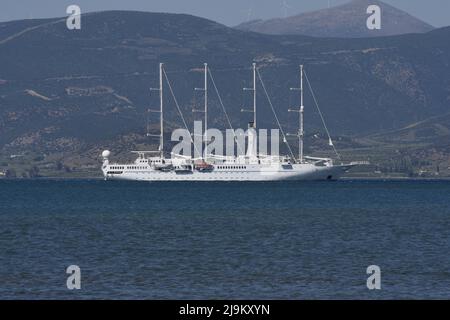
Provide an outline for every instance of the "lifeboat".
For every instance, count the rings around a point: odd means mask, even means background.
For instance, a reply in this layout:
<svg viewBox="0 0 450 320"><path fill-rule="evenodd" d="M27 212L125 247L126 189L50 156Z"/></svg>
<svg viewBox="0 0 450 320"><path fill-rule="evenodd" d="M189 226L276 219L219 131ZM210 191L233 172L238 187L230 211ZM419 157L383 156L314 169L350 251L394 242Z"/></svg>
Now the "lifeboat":
<svg viewBox="0 0 450 320"><path fill-rule="evenodd" d="M214 166L203 161L201 162L195 163L195 168L197 171L204 172L210 172L214 170Z"/></svg>

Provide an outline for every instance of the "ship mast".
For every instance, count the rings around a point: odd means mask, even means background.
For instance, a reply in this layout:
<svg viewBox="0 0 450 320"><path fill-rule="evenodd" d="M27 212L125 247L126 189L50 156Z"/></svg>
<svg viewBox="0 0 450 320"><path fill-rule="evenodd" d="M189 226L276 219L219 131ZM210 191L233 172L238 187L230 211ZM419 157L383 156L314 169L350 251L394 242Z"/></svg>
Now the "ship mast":
<svg viewBox="0 0 450 320"><path fill-rule="evenodd" d="M159 91L160 104L160 108L159 111L155 110L149 110L149 112L159 113L160 115L160 134L158 135L154 135L147 133L147 136L150 136L159 137L160 139L158 150L160 153L161 158L163 158L164 154L163 149L164 151L164 129L163 102L163 63L159 63L159 88L152 88L149 90L154 91Z"/></svg>
<svg viewBox="0 0 450 320"><path fill-rule="evenodd" d="M208 125L207 120L208 122L208 115L207 117L208 111L208 80L207 82L208 67L207 63L204 63L204 100L205 126L205 138L204 136L205 142L205 144L204 157L206 161L207 153L207 147L208 139L207 135Z"/></svg>
<svg viewBox="0 0 450 320"><path fill-rule="evenodd" d="M256 63L253 63L253 105L254 121L253 119L254 125L255 130L256 128L257 123L256 122L257 120L256 115L257 117L256 108Z"/></svg>
<svg viewBox="0 0 450 320"><path fill-rule="evenodd" d="M294 136L297 136L299 140L299 163L303 163L304 159L303 151L304 147L304 99L303 78L303 65L300 65L300 88L291 88L291 90L295 90L300 91L300 108L298 109L290 109L287 111L292 112L298 112L299 114L299 128L298 133Z"/></svg>
<svg viewBox="0 0 450 320"><path fill-rule="evenodd" d="M160 80L159 78L160 84L160 91L159 89L160 95L160 142L159 151L161 152L161 156L163 156L164 141L163 122L163 96L163 75L162 73L163 63L160 63L159 67L160 75Z"/></svg>
<svg viewBox="0 0 450 320"><path fill-rule="evenodd" d="M304 100L303 79L303 65L300 65L300 79L301 84L300 85L301 99L301 103L299 117L299 124L300 122L299 129L299 159L301 164L303 162L303 158L304 138Z"/></svg>
<svg viewBox="0 0 450 320"><path fill-rule="evenodd" d="M204 151L202 155L202 160L206 161L207 153L207 147L208 139L207 135L208 125L208 115L207 117L208 111L208 82L207 78L208 74L208 64L204 62L204 87L202 88L195 88L195 90L200 91L204 91L204 109L203 111L195 110L192 111L197 112L204 112L204 123L205 121L203 139L205 144Z"/></svg>
<svg viewBox="0 0 450 320"><path fill-rule="evenodd" d="M241 109L241 112L251 112L254 114L253 119L253 128L257 129L256 128L257 122L257 118L256 99L257 98L256 91L256 63L254 63L252 64L253 72L253 87L251 88L243 88L244 91L253 91L253 110Z"/></svg>

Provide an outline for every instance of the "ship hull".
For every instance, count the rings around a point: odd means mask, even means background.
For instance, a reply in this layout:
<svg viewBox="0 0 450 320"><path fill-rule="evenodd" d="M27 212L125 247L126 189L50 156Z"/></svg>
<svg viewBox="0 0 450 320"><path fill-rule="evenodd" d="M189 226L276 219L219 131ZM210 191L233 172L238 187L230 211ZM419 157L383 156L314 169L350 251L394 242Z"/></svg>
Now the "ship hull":
<svg viewBox="0 0 450 320"><path fill-rule="evenodd" d="M256 167L245 170L215 170L204 172L195 170L190 172L177 172L173 171L167 172L152 169L140 170L125 170L113 173L104 170L104 175L106 180L120 180L143 181L274 181L287 180L308 181L331 180L337 180L346 172L351 169L352 165L325 166L323 167L306 164L296 164L288 169L283 169L271 167L261 168Z"/></svg>

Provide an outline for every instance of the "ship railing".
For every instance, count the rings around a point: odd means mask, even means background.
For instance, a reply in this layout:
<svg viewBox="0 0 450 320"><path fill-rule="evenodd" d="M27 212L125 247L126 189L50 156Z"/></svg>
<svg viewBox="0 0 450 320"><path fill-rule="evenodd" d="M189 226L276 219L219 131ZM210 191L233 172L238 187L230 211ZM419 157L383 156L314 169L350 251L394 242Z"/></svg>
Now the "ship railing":
<svg viewBox="0 0 450 320"><path fill-rule="evenodd" d="M349 165L368 165L372 164L368 161L354 161L349 163L351 164Z"/></svg>
<svg viewBox="0 0 450 320"><path fill-rule="evenodd" d="M158 151L160 150L156 151L131 151L131 153L136 154L138 154L138 157L143 159L144 158L145 158L147 154L157 154L162 155L162 151Z"/></svg>

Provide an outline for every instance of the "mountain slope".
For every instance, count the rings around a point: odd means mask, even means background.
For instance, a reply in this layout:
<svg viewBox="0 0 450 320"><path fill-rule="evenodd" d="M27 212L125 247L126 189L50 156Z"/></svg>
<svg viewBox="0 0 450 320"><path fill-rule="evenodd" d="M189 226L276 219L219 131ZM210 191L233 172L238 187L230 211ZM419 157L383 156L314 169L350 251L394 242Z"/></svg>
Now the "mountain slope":
<svg viewBox="0 0 450 320"><path fill-rule="evenodd" d="M319 37L336 37L349 38L383 36L396 35L411 33L423 33L433 30L432 26L412 16L407 13L385 3L377 0L354 0L343 5L327 9L304 13L290 17L265 20L257 20L240 24L235 28L247 31L251 31L268 34L292 34L305 35ZM369 5L378 5L381 9L381 30L369 30L366 26L366 21L369 16L366 12Z"/></svg>
<svg viewBox="0 0 450 320"><path fill-rule="evenodd" d="M164 62L177 99L189 124L201 116L190 111L201 102L201 97L192 88L202 86L202 75L198 68L208 61L234 126L244 128L250 116L239 111L251 104L251 96L241 88L251 86L251 62L257 62L279 116L287 131L295 130L296 125L286 110L298 103L298 96L288 89L298 85L298 64L304 63L330 129L334 135L359 135L399 128L432 116L447 113L450 99L450 27L422 34L364 39L319 39L300 36L274 36L236 30L208 20L186 15L110 11L84 15L82 31L68 31L62 19L20 21L0 23L0 157L30 152L76 159L88 158L93 162L101 148L113 146L116 152L124 152L136 148L149 148L149 141L145 136L148 116L151 129L159 124L156 115L148 115L146 109L158 107L158 98L147 89L158 85L158 62ZM322 130L321 123L310 94L306 93L305 101L306 132L313 134ZM169 91L165 84L167 132L168 140L172 128L183 126ZM261 127L276 127L274 118L259 86L258 121ZM226 122L215 93L210 92L210 127L225 128Z"/></svg>

